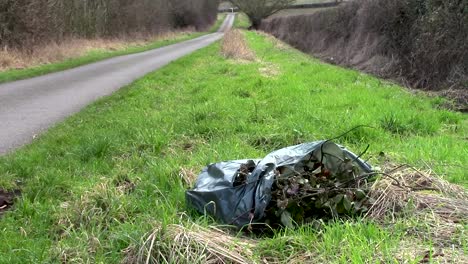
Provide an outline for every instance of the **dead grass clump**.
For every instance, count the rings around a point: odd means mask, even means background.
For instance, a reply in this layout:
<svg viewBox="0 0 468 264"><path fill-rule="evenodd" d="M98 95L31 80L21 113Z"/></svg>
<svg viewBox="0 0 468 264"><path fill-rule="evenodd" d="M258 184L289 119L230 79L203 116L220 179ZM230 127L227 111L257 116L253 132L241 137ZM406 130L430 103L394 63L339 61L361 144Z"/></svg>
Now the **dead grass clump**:
<svg viewBox="0 0 468 264"><path fill-rule="evenodd" d="M426 211L442 216L446 219L456 223L468 219L468 192L463 188L431 175L431 172L423 172L411 167L407 165L401 165L386 169L386 176L376 182L373 187L370 196L376 201L366 215L374 219L382 219L388 216L393 217L408 210L412 213L422 213Z"/></svg>
<svg viewBox="0 0 468 264"><path fill-rule="evenodd" d="M468 220L468 192L462 187L452 184L433 175L430 171L424 172L403 164L402 166L391 166L385 170L384 177L375 182L369 195L375 201L366 215L366 217L376 220L384 225L395 222L399 219L409 223L408 228L408 234L415 236L422 239L430 239L440 245L452 244L462 248L464 243L463 240L457 241L456 237Z"/></svg>
<svg viewBox="0 0 468 264"><path fill-rule="evenodd" d="M252 250L255 244L254 241L243 238L236 238L215 227L210 227L206 228L196 224L187 227L175 224L164 227L158 226L147 238L139 250L137 256L127 258L128 263L251 263L253 254Z"/></svg>
<svg viewBox="0 0 468 264"><path fill-rule="evenodd" d="M9 69L9 68L18 67L21 65L21 60L16 53L12 52L5 48L6 49L0 50L0 70Z"/></svg>
<svg viewBox="0 0 468 264"><path fill-rule="evenodd" d="M445 108L453 110L457 110L466 113L468 113L468 94L466 90L456 89L448 89L443 91L437 92L438 95L446 97L453 99L454 103L447 102L445 105ZM465 82L468 84L468 81Z"/></svg>
<svg viewBox="0 0 468 264"><path fill-rule="evenodd" d="M194 186L198 176L197 172L192 168L185 168L181 167L179 173L179 175L184 186L184 187L189 188L193 187Z"/></svg>
<svg viewBox="0 0 468 264"><path fill-rule="evenodd" d="M222 43L221 51L223 55L227 58L238 60L255 61L255 55L253 51L249 48L247 43L243 34L240 30L234 29L236 30L231 30L225 33Z"/></svg>
<svg viewBox="0 0 468 264"><path fill-rule="evenodd" d="M443 248L428 250L428 247L422 244L416 239L404 239L399 243L399 247L395 251L395 259L400 263L416 263L413 261L418 259L419 263L468 263L468 258L465 253L461 249L449 248Z"/></svg>

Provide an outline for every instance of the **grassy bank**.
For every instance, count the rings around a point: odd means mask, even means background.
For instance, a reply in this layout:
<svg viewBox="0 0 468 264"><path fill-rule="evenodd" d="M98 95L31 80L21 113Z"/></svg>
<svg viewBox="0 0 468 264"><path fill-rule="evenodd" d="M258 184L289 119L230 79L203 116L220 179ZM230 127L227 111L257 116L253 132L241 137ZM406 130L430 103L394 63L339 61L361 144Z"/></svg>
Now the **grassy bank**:
<svg viewBox="0 0 468 264"><path fill-rule="evenodd" d="M4 71L0 71L0 83L24 79L73 68L113 57L125 55L142 52L153 49L196 38L205 34L215 32L220 27L226 16L225 14L220 14L215 24L205 32L176 32L167 36L157 37L152 41L144 40L140 41L136 40L132 40L127 43L123 40L118 43L122 43L116 47L92 49L84 54L77 57L73 56L50 63L46 64L29 66L23 69L13 69ZM78 45L71 45L71 49L75 50L66 52L73 54L80 53L80 49L85 48ZM139 44L134 44L135 42L139 42Z"/></svg>
<svg viewBox="0 0 468 264"><path fill-rule="evenodd" d="M330 63L352 68L391 80L412 88L429 91L453 99L455 108L463 112L467 112L468 100L467 96L468 76L465 63L468 59L468 41L468 12L464 9L466 5L456 0L439 1L425 0L370 1L366 0L346 1L337 7L323 9L307 15L275 17L262 22L261 29L301 50Z"/></svg>
<svg viewBox="0 0 468 264"><path fill-rule="evenodd" d="M358 72L328 65L253 32L247 32L247 38L257 57L253 62L226 60L219 54L220 46L216 44L170 64L87 108L53 128L30 145L0 159L0 187L10 189L21 188L23 194L12 211L3 216L0 222L0 263L76 262L81 263L132 263L138 260L138 250L153 229L171 230L169 224L180 224L187 227L190 220L206 227L212 221L186 212L184 191L204 166L215 161L261 157L274 149L302 142L334 137L358 125L366 125L374 127L358 129L336 141L359 153L370 143L369 151L363 156L372 164L380 166L382 153L394 162L409 163L420 168L430 165L439 176L467 187L467 116L437 108L445 101L413 94L397 86ZM426 251L433 252L439 248L430 225L408 219L384 228L373 222L354 220L325 224L321 230L310 226L276 233L274 237L256 239L251 251L251 261L275 260L300 263L313 260L325 263L373 262L390 263L403 259L417 264ZM462 255L468 252L466 224L454 232L448 242ZM153 241L150 235L149 244L164 251L166 241L157 236ZM455 261L461 255L451 255Z"/></svg>

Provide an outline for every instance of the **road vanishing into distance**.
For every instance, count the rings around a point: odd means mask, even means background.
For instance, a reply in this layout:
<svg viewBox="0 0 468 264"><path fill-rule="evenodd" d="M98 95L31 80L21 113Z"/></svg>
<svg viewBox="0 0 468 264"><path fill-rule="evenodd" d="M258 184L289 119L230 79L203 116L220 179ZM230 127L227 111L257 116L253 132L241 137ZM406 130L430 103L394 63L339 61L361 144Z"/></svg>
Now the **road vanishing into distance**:
<svg viewBox="0 0 468 264"><path fill-rule="evenodd" d="M116 57L109 59L64 71L24 80L4 84L0 84L0 155L5 154L32 141L34 137L100 98L111 94L120 88L151 72L160 68L175 60L207 46L222 38L225 32L232 27L236 14L229 14L226 18L218 32L202 36L191 40L140 53Z"/></svg>

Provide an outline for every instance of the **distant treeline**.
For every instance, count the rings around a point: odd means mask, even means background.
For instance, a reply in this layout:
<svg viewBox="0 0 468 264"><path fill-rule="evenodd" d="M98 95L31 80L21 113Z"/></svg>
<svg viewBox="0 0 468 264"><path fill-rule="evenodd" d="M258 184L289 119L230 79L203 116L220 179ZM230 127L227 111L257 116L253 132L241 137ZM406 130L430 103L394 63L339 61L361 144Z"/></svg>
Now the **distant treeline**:
<svg viewBox="0 0 468 264"><path fill-rule="evenodd" d="M345 2L337 7L330 8L307 15L280 17L264 21L261 28L300 49L335 63L353 67L379 75L401 81L414 87L437 90L450 88L468 90L468 0L356 0Z"/></svg>
<svg viewBox="0 0 468 264"><path fill-rule="evenodd" d="M83 37L87 38L102 37L112 37L127 36L135 34L151 34L163 32L176 28L193 27L199 30L208 26L216 19L218 0L0 0L0 47L24 48L50 41L59 42L68 37Z"/></svg>

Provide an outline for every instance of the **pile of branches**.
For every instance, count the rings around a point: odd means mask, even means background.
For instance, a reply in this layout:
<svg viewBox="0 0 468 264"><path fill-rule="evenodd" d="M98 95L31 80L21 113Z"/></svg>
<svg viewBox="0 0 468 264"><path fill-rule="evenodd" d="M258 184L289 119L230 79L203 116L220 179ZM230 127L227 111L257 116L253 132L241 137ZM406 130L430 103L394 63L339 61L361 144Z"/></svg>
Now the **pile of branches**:
<svg viewBox="0 0 468 264"><path fill-rule="evenodd" d="M284 166L276 168L274 181L271 190L271 200L265 211L264 223L274 228L279 226L292 227L296 224L310 223L318 219L329 219L339 217L363 215L372 207L374 200L368 195L371 189L370 178L374 173L359 173L359 169L351 159L344 159L338 168L329 168L319 160L310 160L294 166ZM255 164L242 164L235 177L234 186L238 186L245 183L255 168Z"/></svg>
<svg viewBox="0 0 468 264"><path fill-rule="evenodd" d="M429 172L423 172L407 165L389 166L381 172L360 173L358 168L350 159L346 159L336 168L329 168L320 161L312 160L300 163L293 167L289 166L278 167L275 171L275 177L271 190L271 200L265 211L263 222L273 228L282 227L293 227L297 224L313 223L317 220L360 216L383 223L393 223L397 218L406 217L421 217L427 220L428 215L435 217L434 222L443 223L443 227L456 226L465 223L468 218L468 192L463 188L447 182ZM252 162L241 165L235 176L234 186L244 185L257 164Z"/></svg>

